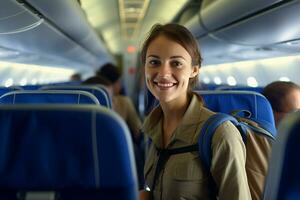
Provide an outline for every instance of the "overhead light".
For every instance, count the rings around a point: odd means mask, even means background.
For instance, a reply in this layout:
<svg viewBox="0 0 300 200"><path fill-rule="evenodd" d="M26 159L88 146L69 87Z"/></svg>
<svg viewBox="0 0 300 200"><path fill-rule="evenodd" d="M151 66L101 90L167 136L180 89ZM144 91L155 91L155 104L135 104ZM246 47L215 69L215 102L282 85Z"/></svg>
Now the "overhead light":
<svg viewBox="0 0 300 200"><path fill-rule="evenodd" d="M204 83L206 84L210 83L210 79L208 77L204 77L203 80Z"/></svg>
<svg viewBox="0 0 300 200"><path fill-rule="evenodd" d="M6 80L4 84L6 86L4 87L9 87L13 85L14 82L12 78L10 78Z"/></svg>
<svg viewBox="0 0 300 200"><path fill-rule="evenodd" d="M233 86L235 86L237 84L236 80L233 76L229 76L228 78L227 76L227 81L228 85Z"/></svg>
<svg viewBox="0 0 300 200"><path fill-rule="evenodd" d="M257 87L258 86L257 79L256 81L255 77L251 77L253 76L247 78L247 85L250 87Z"/></svg>
<svg viewBox="0 0 300 200"><path fill-rule="evenodd" d="M214 76L214 82L216 85L220 85L222 82L220 77L216 76L215 78Z"/></svg>
<svg viewBox="0 0 300 200"><path fill-rule="evenodd" d="M279 80L282 81L289 82L291 80L287 77L280 77Z"/></svg>
<svg viewBox="0 0 300 200"><path fill-rule="evenodd" d="M134 53L136 51L136 47L132 45L129 45L127 48L127 52L130 53Z"/></svg>
<svg viewBox="0 0 300 200"><path fill-rule="evenodd" d="M38 79L42 79L46 81L52 80L51 81L53 82L68 81L70 77L75 71L71 69L62 68L45 66L32 65L16 63L2 62L0 62L0 70L1 76L5 81L1 84L7 87L9 87L15 84L18 84L22 86L30 83L32 84L36 84ZM11 77L6 77L10 74L12 74L15 76Z"/></svg>
<svg viewBox="0 0 300 200"><path fill-rule="evenodd" d="M31 84L34 85L38 84L37 83L37 79L35 78L31 80Z"/></svg>
<svg viewBox="0 0 300 200"><path fill-rule="evenodd" d="M27 85L27 80L28 79L24 78L20 81L20 85L23 86Z"/></svg>

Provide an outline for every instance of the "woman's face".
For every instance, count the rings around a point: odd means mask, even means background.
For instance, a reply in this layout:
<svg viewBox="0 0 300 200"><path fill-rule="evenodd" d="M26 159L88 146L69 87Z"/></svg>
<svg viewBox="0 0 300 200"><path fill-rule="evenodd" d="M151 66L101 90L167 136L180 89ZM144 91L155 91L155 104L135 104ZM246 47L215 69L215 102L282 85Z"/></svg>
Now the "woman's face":
<svg viewBox="0 0 300 200"><path fill-rule="evenodd" d="M145 72L146 82L147 86L153 95L161 102L167 102L178 99L185 99L186 97L189 83L189 79L194 77L198 74L199 70L198 66L192 67L192 59L189 53L180 44L169 39L164 36L159 36L152 41L148 47L146 56L145 65Z"/></svg>

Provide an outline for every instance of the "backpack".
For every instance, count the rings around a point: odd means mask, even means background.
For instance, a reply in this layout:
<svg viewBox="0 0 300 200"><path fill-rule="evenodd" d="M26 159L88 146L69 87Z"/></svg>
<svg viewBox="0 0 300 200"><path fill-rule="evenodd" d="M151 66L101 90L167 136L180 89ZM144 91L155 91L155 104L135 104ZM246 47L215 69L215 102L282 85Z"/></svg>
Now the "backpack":
<svg viewBox="0 0 300 200"><path fill-rule="evenodd" d="M159 156L154 175L154 177L151 189L151 199L153 196L152 190L154 190L155 184L160 172L163 168L169 157L176 154L197 151L199 152L200 158L206 170L210 171L212 156L211 147L212 139L216 129L225 121L229 121L233 123L239 131L246 146L246 170L249 187L252 199L262 199L265 180L268 169L268 163L271 151L271 146L274 139L275 132L275 128L267 123L262 123L248 117L237 117L238 112L233 115L218 113L212 116L206 121L201 130L198 140L198 144L172 149L159 149L157 148ZM216 187L211 177L210 184L217 193ZM245 112L250 113L247 111L241 111Z"/></svg>

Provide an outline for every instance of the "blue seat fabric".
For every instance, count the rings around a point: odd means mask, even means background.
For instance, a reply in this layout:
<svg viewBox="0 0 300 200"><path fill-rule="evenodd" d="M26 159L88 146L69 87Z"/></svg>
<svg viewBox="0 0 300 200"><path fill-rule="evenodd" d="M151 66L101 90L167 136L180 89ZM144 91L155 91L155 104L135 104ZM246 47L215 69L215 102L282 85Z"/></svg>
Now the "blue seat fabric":
<svg viewBox="0 0 300 200"><path fill-rule="evenodd" d="M272 130L272 134L276 134L276 130L275 125L274 118L271 106L267 99L259 93L248 91L250 92L240 91L194 91L199 94L204 98L205 106L213 111L218 112L230 114L233 110L246 110L251 112L251 119L255 121L259 122L263 125L265 125L267 130Z"/></svg>
<svg viewBox="0 0 300 200"><path fill-rule="evenodd" d="M49 103L70 104L99 104L99 103L96 98L95 100L89 96L90 94L86 95L79 93L74 92L74 93L40 93L39 91L28 93L26 92L28 91L21 91L16 93L12 92L8 93L0 98L0 103L5 104L35 104L33 103L40 104Z"/></svg>
<svg viewBox="0 0 300 200"><path fill-rule="evenodd" d="M107 91L103 88L94 86L84 85L77 85L79 86L73 85L65 85L67 86L60 85L54 86L46 86L40 89L43 90L79 90L88 92L94 95L98 100L100 104L106 107L111 108L112 108L112 105L110 97Z"/></svg>
<svg viewBox="0 0 300 200"><path fill-rule="evenodd" d="M270 162L270 167L266 183L265 195L264 199L281 200L296 200L300 199L300 161L299 157L300 147L300 111L297 112L290 115L279 125L277 141L273 144L272 156Z"/></svg>
<svg viewBox="0 0 300 200"><path fill-rule="evenodd" d="M9 195L15 191L32 190L53 190L65 195L70 199L76 199L80 197L86 197L80 199L101 199L107 197L107 199L136 199L137 189L137 184L135 167L132 146L130 139L130 135L124 123L114 114L110 114L107 109L96 106L65 105L61 106L29 105L21 107L16 105L0 106L0 172L1 176L0 183L0 195ZM93 198L86 196L90 194ZM4 188L6 192L1 192Z"/></svg>

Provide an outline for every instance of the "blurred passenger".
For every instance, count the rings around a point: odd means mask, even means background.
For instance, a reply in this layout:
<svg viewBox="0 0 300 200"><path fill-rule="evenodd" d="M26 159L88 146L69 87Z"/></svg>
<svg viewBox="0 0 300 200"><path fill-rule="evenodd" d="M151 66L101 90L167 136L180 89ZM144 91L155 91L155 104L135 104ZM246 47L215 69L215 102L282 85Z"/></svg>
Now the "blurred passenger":
<svg viewBox="0 0 300 200"><path fill-rule="evenodd" d="M132 136L134 142L133 144L136 164L139 183L143 183L143 177L144 155L144 147L142 146L143 142L143 138L140 134L141 122L138 116L132 103L128 97L118 95L114 95L113 88L114 88L113 83L109 80L117 81L120 77L119 72L116 77L116 72L112 72L110 76L110 80L100 75L95 76L89 78L82 83L85 84L100 84L105 86L111 95L112 99L113 108L117 113L121 115L126 122L133 135ZM133 129L137 132L132 132Z"/></svg>
<svg viewBox="0 0 300 200"><path fill-rule="evenodd" d="M201 64L201 57L197 43L190 32L183 26L176 24L168 24L164 25L156 24L152 29L142 48L141 55L142 62L145 68L145 77L147 86L150 91L155 97L159 101L160 105L153 109L144 121L143 130L151 139L151 144L144 168L145 182L145 190L140 192L140 199L216 199L231 199L235 200L240 199L247 200L251 198L245 167L246 157L245 145L239 132L231 122L226 122L218 127L212 141L212 164L210 169L205 169L198 152L187 152L170 156L163 167L157 164L163 158L165 154L159 153L171 149L197 144L200 131L205 121L214 113L203 106L202 98L196 94L191 90L198 81L198 75ZM156 171L159 167L163 170Z"/></svg>
<svg viewBox="0 0 300 200"><path fill-rule="evenodd" d="M113 94L113 89L112 84L109 80L101 76L94 76L92 77L91 77L82 82L82 84L87 85L92 85L99 84L105 87L105 88L109 94L111 99Z"/></svg>
<svg viewBox="0 0 300 200"><path fill-rule="evenodd" d="M71 81L76 81L80 82L82 79L81 74L77 73L75 73L71 75L70 80Z"/></svg>
<svg viewBox="0 0 300 200"><path fill-rule="evenodd" d="M262 93L269 101L272 107L276 126L277 127L282 119L289 113L297 110L300 109L300 86L292 82L276 81L267 85L264 89Z"/></svg>
<svg viewBox="0 0 300 200"><path fill-rule="evenodd" d="M103 66L98 70L97 75L104 77L112 83L113 96L112 99L113 108L116 112L120 114L126 122L129 128L132 133L135 140L139 140L140 137L141 121L133 104L130 98L126 96L122 95L120 95L121 85L121 73L117 67L113 65L108 63Z"/></svg>

